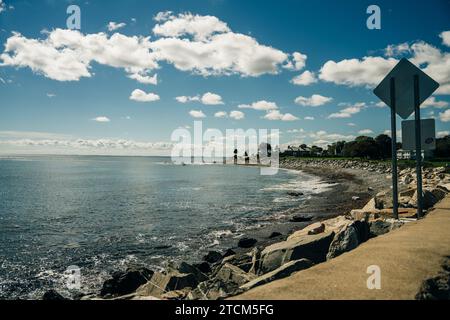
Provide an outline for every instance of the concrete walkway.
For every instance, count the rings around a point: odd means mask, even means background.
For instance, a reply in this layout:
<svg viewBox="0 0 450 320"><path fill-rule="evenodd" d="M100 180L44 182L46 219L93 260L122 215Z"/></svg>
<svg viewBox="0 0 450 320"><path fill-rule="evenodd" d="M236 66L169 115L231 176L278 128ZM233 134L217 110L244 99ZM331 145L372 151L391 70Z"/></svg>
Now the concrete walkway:
<svg viewBox="0 0 450 320"><path fill-rule="evenodd" d="M348 299L414 299L423 280L428 277L436 275L441 269L442 261L450 255L450 196L446 196L424 220L411 222L399 229L388 234L368 241L352 251L344 254L330 261L297 273L289 277L254 289L234 298L250 300L259 299L299 300L318 299L329 299L333 300ZM370 265L378 265L381 269L381 290L368 290L367 285L367 280L370 274L365 273Z"/></svg>

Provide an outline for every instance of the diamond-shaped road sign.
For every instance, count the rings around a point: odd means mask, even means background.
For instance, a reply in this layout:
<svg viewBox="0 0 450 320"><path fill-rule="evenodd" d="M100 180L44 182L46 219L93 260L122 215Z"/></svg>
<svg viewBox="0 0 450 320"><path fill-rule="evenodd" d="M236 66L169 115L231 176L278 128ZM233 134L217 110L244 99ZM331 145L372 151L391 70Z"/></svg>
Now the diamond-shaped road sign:
<svg viewBox="0 0 450 320"><path fill-rule="evenodd" d="M391 107L390 84L391 77L395 79L395 92L396 112L401 118L406 119L415 111L414 93L414 76L418 74L419 80L419 101L421 105L428 97L432 95L439 86L439 84L404 57L390 72L374 90L374 94L380 98L384 103Z"/></svg>

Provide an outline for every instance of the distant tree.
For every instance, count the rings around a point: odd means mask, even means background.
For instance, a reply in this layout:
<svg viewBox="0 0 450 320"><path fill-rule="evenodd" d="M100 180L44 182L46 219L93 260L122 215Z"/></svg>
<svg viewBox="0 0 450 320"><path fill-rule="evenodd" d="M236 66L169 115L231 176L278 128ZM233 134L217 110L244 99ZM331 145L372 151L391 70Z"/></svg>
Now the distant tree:
<svg viewBox="0 0 450 320"><path fill-rule="evenodd" d="M375 138L375 140L378 146L379 150L380 157L383 159L390 158L392 155L392 140L389 136L385 134L381 134Z"/></svg>
<svg viewBox="0 0 450 320"><path fill-rule="evenodd" d="M379 154L378 146L374 139L371 137L364 136L360 136L355 139L356 140L345 144L344 149L344 156L349 157L358 157L363 158L376 159L380 157L380 152Z"/></svg>
<svg viewBox="0 0 450 320"><path fill-rule="evenodd" d="M307 145L305 144L301 144L300 146L300 150L301 149L305 150L307 147Z"/></svg>
<svg viewBox="0 0 450 320"><path fill-rule="evenodd" d="M438 138L436 141L436 149L434 153L435 157L442 158L450 158L450 135L449 135L442 138Z"/></svg>

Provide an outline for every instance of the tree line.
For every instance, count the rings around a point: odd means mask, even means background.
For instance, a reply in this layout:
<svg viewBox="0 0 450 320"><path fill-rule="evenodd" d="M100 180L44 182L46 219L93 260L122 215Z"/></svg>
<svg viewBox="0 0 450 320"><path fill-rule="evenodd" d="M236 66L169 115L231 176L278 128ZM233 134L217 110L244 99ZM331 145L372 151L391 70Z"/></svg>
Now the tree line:
<svg viewBox="0 0 450 320"><path fill-rule="evenodd" d="M327 146L326 149L314 145L310 147L305 144L303 144L297 147L289 146L288 147L284 154L286 155L309 156L329 156L372 159L387 159L392 157L392 138L385 134L381 134L374 138L367 136L358 136L355 140L347 142L345 141L338 141ZM436 139L436 149L433 154L435 158L450 158L450 135ZM398 150L402 147L401 143L397 143L396 149Z"/></svg>

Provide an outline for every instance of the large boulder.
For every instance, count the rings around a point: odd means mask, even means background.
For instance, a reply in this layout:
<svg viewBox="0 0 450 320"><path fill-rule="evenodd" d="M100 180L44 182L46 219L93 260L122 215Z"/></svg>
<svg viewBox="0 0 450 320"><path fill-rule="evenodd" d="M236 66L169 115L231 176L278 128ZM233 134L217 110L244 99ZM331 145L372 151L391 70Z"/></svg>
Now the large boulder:
<svg viewBox="0 0 450 320"><path fill-rule="evenodd" d="M221 280L217 279L213 279L200 283L195 289L188 293L187 300L214 300L223 299L243 292L236 283L232 282L225 282Z"/></svg>
<svg viewBox="0 0 450 320"><path fill-rule="evenodd" d="M277 280L288 277L294 273L311 267L313 264L310 260L306 259L301 259L299 260L291 261L283 265L277 269L261 276L239 287L244 290L249 290L255 287Z"/></svg>
<svg viewBox="0 0 450 320"><path fill-rule="evenodd" d="M257 240L252 238L243 238L238 241L238 247L241 248L250 248L254 246L257 242Z"/></svg>
<svg viewBox="0 0 450 320"><path fill-rule="evenodd" d="M189 273L181 273L175 270L171 270L170 272L166 273L162 273L158 272L154 273L150 280L145 284L140 287L135 291L138 296L147 296L160 297L164 294L171 291L182 290L188 288L195 288L199 283L197 279L193 274Z"/></svg>
<svg viewBox="0 0 450 320"><path fill-rule="evenodd" d="M207 280L208 278L205 274L196 267L185 262L179 262L177 263L173 263L169 265L169 269L172 269L178 271L179 273L186 274L193 274L199 283Z"/></svg>
<svg viewBox="0 0 450 320"><path fill-rule="evenodd" d="M222 256L219 252L215 251L209 251L203 258L203 260L209 263L213 264L218 262L222 260Z"/></svg>
<svg viewBox="0 0 450 320"><path fill-rule="evenodd" d="M376 195L374 199L375 203L375 208L378 209L383 209L392 208L393 206L393 202L392 193L390 190L386 190L381 192L380 192Z"/></svg>
<svg viewBox="0 0 450 320"><path fill-rule="evenodd" d="M298 260L303 258L311 260L314 263L324 262L329 249L330 244L334 237L334 232L327 232L316 235L307 235L296 238L271 245L264 249L261 254L261 265L258 274L263 274L274 270L278 268L289 261Z"/></svg>
<svg viewBox="0 0 450 320"><path fill-rule="evenodd" d="M144 267L139 268L133 267L128 269L124 272L120 271L113 274L111 279L106 280L104 283L100 293L101 296L108 296L106 295L115 296L125 295L135 291L139 287L144 284L153 276L154 272Z"/></svg>
<svg viewBox="0 0 450 320"><path fill-rule="evenodd" d="M428 209L432 207L439 201L433 193L429 190L424 189L422 193L422 205L423 209ZM414 207L417 208L417 202L418 194L416 190L414 194L411 199L409 204Z"/></svg>
<svg viewBox="0 0 450 320"><path fill-rule="evenodd" d="M333 240L330 245L329 251L327 255L327 260L334 258L344 253L352 250L356 248L359 244L358 232L355 226L353 224L348 226L343 230L336 234Z"/></svg>
<svg viewBox="0 0 450 320"><path fill-rule="evenodd" d="M370 222L370 237L374 237L383 235L389 232L399 228L404 224L403 222L398 220L392 219L379 219L374 221Z"/></svg>
<svg viewBox="0 0 450 320"><path fill-rule="evenodd" d="M52 289L46 292L45 292L42 298L42 300L47 301L63 301L68 300L60 294L55 290Z"/></svg>
<svg viewBox="0 0 450 320"><path fill-rule="evenodd" d="M228 263L225 263L217 273L215 279L220 280L224 282L231 282L236 284L240 286L252 280L255 276L249 273L247 273L243 270L238 267L235 266Z"/></svg>
<svg viewBox="0 0 450 320"><path fill-rule="evenodd" d="M238 267L246 272L249 272L252 267L253 264L252 259L252 253L238 253L240 254L235 254L235 255L224 258L222 262L223 264L227 263Z"/></svg>

